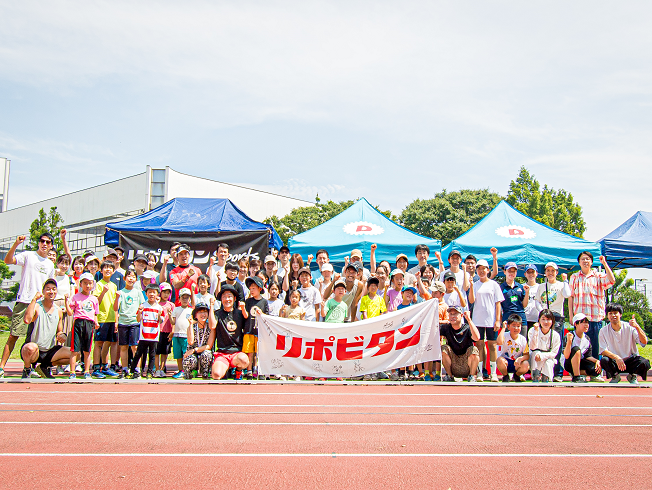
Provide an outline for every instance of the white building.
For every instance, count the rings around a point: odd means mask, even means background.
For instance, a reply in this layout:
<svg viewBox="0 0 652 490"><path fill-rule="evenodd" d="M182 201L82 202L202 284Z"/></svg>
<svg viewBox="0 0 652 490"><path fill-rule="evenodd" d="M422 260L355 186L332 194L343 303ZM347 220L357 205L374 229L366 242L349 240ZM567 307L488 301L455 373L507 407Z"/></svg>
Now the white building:
<svg viewBox="0 0 652 490"><path fill-rule="evenodd" d="M258 190L197 177L178 172L170 168L156 169L147 166L145 172L112 182L23 206L0 213L0 258L4 256L18 235L29 235L29 228L41 208L47 213L51 207L56 207L64 221L64 225L68 231L68 241L73 255L81 255L86 249L101 253L105 250L103 238L106 223L141 214L177 197L227 198L254 220L261 221L272 215L283 216L294 208L313 205L313 203ZM2 205L6 205L6 185L0 195Z"/></svg>

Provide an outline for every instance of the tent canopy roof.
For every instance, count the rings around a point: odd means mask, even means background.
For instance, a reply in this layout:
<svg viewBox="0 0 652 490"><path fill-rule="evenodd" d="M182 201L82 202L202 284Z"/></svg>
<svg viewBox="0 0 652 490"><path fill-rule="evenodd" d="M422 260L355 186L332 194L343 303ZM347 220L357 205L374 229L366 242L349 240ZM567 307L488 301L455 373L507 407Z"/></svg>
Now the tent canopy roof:
<svg viewBox="0 0 652 490"><path fill-rule="evenodd" d="M140 232L201 233L241 231L264 231L269 230L273 233L269 244L279 248L282 243L279 236L271 225L257 222L252 220L228 199L184 198L175 198L148 212L119 222L107 223L107 231L122 232Z"/></svg>
<svg viewBox="0 0 652 490"><path fill-rule="evenodd" d="M631 217L613 231L604 237L599 242L610 266L612 267L625 268L629 267L652 268L652 213L639 211Z"/></svg>
<svg viewBox="0 0 652 490"><path fill-rule="evenodd" d="M591 252L594 257L594 264L599 265L600 246L596 243L572 236L538 222L515 209L505 201L501 201L493 210L471 229L444 247L441 254L446 262L448 255L453 248L461 252L463 261L467 254L474 254L478 259L486 259L491 267L492 259L490 251L491 247L497 247L500 266L512 261L520 265L535 264L541 271L547 262L555 262L560 268L569 269L578 268L577 256L584 250Z"/></svg>
<svg viewBox="0 0 652 490"><path fill-rule="evenodd" d="M417 244L426 244L430 249L432 254L440 248L441 241L417 234L397 224L388 218L375 208L365 199L361 198L350 207L328 221L290 239L288 245L292 252L301 254L304 258L309 254L316 255L316 251L322 248L328 251L331 263L339 264L344 263L344 259L354 249L360 249L363 253L363 260L365 264L369 263L371 244L377 244L376 261L387 260L393 265L398 254L403 253L407 255L412 266L415 262L414 251Z"/></svg>

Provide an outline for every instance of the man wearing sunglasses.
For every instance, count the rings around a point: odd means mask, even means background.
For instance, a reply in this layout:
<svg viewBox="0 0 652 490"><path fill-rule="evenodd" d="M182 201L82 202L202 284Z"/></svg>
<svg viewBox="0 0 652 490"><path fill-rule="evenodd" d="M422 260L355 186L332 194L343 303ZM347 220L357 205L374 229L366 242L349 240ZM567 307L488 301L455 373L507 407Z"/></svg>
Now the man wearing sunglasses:
<svg viewBox="0 0 652 490"><path fill-rule="evenodd" d="M18 339L26 335L28 325L23 322L27 308L34 297L42 288L47 279L55 279L55 268L53 262L48 259L48 254L53 247L54 237L47 231L39 236L38 251L26 251L15 254L17 247L25 241L26 236L18 236L6 255L4 260L6 264L21 266L22 272L17 299L12 316L10 334L4 347L0 364L0 377L4 377L4 368L11 354Z"/></svg>

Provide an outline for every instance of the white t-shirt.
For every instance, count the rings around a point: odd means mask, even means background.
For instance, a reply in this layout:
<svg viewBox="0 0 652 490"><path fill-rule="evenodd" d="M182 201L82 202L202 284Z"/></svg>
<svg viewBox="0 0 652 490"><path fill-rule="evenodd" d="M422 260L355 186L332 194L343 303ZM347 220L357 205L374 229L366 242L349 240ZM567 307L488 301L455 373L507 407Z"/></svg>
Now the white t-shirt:
<svg viewBox="0 0 652 490"><path fill-rule="evenodd" d="M585 333L581 338L575 333L573 339L571 347L579 347L581 354L582 359L587 356L587 351L590 357L591 341Z"/></svg>
<svg viewBox="0 0 652 490"><path fill-rule="evenodd" d="M22 267L22 271L17 302L24 303L30 303L34 296L41 291L44 283L49 278L54 278L55 274L55 268L53 263L47 258L41 257L36 251L26 251L15 255L16 265Z"/></svg>
<svg viewBox="0 0 652 490"><path fill-rule="evenodd" d="M321 304L322 299L318 289L312 285L307 288L299 288L301 296L300 305L306 312L305 321L316 321L315 312L315 307Z"/></svg>
<svg viewBox="0 0 652 490"><path fill-rule="evenodd" d="M456 282L458 287L461 291L463 291L464 277L465 271L461 270L457 272L453 272L456 278ZM444 282L444 276L446 272L450 271L450 269L447 269L440 273L439 277L439 281Z"/></svg>
<svg viewBox="0 0 652 490"><path fill-rule="evenodd" d="M548 308L548 303L551 310L563 316L563 305L564 299L570 297L571 293L568 282L557 281L554 283L544 283L539 285L536 296L536 300L540 309L540 310ZM547 293L546 290L546 285L547 284Z"/></svg>
<svg viewBox="0 0 652 490"><path fill-rule="evenodd" d="M473 309L472 320L475 325L479 327L493 327L496 320L496 303L500 303L505 299L498 283L490 279L484 282L477 281L473 283L472 287L474 288L475 301Z"/></svg>
<svg viewBox="0 0 652 490"><path fill-rule="evenodd" d="M58 300L64 299L65 294L70 298L74 295L71 292L71 282L72 280L70 276L66 275L60 276L56 274L55 279L57 283L57 294L55 299Z"/></svg>
<svg viewBox="0 0 652 490"><path fill-rule="evenodd" d="M181 306L176 306L172 312L171 317L175 319L175 323L173 327L173 336L182 337L187 337L187 331L190 324L189 320L192 318L192 313L193 309L190 307L185 308Z"/></svg>
<svg viewBox="0 0 652 490"><path fill-rule="evenodd" d="M600 353L606 350L617 355L625 360L633 356L639 356L637 344L640 343L637 329L626 323L621 321L621 328L617 333L612 327L610 323L606 325L600 330L599 335Z"/></svg>
<svg viewBox="0 0 652 490"><path fill-rule="evenodd" d="M454 306L461 306L461 302L459 296L455 290L454 290L450 293L444 293L443 298L443 300L449 307ZM468 303L466 308L465 306L465 312L468 308Z"/></svg>
<svg viewBox="0 0 652 490"><path fill-rule="evenodd" d="M219 266L218 264L214 264L208 271L207 275L209 276L210 282L210 286L209 291L211 295L214 295L215 291L217 287L221 282L226 281L226 275L224 270L224 266Z"/></svg>
<svg viewBox="0 0 652 490"><path fill-rule="evenodd" d="M528 342L523 335L519 334L516 340L512 339L511 335L507 330L504 334L504 342L501 349L501 356L507 359L515 360L523 355L528 352Z"/></svg>
<svg viewBox="0 0 652 490"><path fill-rule="evenodd" d="M541 310L540 306L537 304L536 300L539 290L539 288L544 287L542 284L535 284L534 286L530 286L529 293L528 305L524 309L527 322L534 322L538 321L538 315Z"/></svg>
<svg viewBox="0 0 652 490"><path fill-rule="evenodd" d="M278 317L281 309L285 302L278 298L275 300L268 300L269 314L269 315Z"/></svg>

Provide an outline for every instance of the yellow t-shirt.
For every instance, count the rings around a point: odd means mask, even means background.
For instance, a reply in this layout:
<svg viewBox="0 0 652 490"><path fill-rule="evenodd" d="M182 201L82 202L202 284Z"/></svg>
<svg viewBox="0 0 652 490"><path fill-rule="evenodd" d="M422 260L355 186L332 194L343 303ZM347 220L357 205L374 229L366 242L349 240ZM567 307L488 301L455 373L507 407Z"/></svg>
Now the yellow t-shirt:
<svg viewBox="0 0 652 490"><path fill-rule="evenodd" d="M365 311L367 312L367 318L373 318L379 316L384 312L386 312L386 305L384 299L380 295L376 294L373 299L374 300L370 299L369 295L365 295L361 300L360 311L361 313Z"/></svg>
<svg viewBox="0 0 652 490"><path fill-rule="evenodd" d="M103 279L98 281L95 289L92 294L99 298L104 288L104 286L108 284L109 288L99 305L99 314L97 318L99 323L111 322L115 322L115 313L113 309L117 291L115 284L109 281L108 283Z"/></svg>

